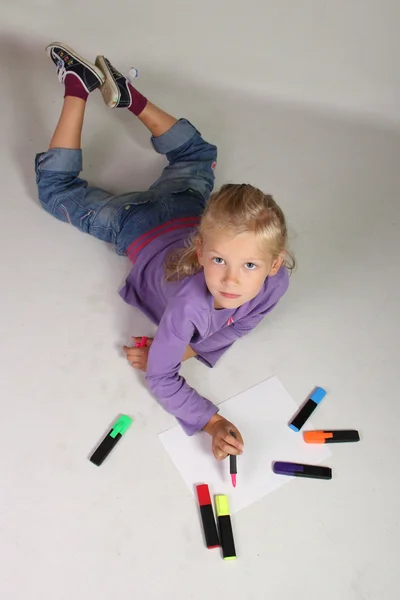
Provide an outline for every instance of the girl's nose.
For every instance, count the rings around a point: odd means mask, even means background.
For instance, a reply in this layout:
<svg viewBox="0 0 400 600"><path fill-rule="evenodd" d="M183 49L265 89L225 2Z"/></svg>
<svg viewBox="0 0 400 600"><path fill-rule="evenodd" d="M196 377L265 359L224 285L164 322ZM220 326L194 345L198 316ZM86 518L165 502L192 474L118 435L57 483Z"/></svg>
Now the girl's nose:
<svg viewBox="0 0 400 600"><path fill-rule="evenodd" d="M230 269L225 272L225 274L223 280L224 285L238 285L239 281L238 273L234 270Z"/></svg>

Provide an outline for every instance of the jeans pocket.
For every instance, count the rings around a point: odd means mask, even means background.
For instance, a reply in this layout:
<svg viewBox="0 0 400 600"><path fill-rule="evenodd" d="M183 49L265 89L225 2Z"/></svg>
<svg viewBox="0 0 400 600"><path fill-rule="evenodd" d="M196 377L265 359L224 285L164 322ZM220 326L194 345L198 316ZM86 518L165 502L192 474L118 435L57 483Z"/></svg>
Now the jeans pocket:
<svg viewBox="0 0 400 600"><path fill-rule="evenodd" d="M134 218L137 213L143 208L143 206L148 204L152 201L154 194L147 192L143 192L136 195L131 194L127 194L125 199L118 212L117 218L119 230L123 227L127 220Z"/></svg>

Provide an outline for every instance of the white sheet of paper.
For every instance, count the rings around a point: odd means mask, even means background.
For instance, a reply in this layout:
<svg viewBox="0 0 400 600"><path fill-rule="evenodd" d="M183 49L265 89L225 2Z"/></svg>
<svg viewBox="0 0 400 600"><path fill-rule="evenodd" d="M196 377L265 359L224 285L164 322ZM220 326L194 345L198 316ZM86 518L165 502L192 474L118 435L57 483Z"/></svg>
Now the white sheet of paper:
<svg viewBox="0 0 400 600"><path fill-rule="evenodd" d="M237 488L232 487L229 469L229 459L219 462L214 458L211 448L211 437L203 431L191 437L185 434L179 425L159 435L161 441L190 490L195 494L195 485L206 482L209 486L211 495L220 494L229 494L231 514L235 513L295 478L273 474L272 463L276 461L287 461L318 465L332 454L325 445L306 444L301 433L295 433L288 427L288 423L297 410L298 406L275 376L220 404L221 414L235 424L242 433L245 444L244 454L237 458ZM304 430L314 429L309 420L305 425Z"/></svg>

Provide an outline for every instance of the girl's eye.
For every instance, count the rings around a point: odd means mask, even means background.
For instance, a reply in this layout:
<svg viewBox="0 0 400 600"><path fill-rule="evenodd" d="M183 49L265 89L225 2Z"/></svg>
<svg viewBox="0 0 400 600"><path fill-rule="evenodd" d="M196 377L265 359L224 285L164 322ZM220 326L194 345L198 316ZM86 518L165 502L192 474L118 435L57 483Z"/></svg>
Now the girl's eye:
<svg viewBox="0 0 400 600"><path fill-rule="evenodd" d="M245 268L249 270L254 270L258 267L254 263L248 262L246 263L245 264Z"/></svg>
<svg viewBox="0 0 400 600"><path fill-rule="evenodd" d="M212 260L215 264L220 265L224 263L224 259L223 259L219 257L214 257Z"/></svg>

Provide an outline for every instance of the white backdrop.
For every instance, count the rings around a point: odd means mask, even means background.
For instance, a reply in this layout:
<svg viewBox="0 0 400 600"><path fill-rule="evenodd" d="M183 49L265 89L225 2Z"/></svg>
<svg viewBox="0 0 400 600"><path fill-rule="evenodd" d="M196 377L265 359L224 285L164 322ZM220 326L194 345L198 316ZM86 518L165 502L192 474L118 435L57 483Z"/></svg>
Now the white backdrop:
<svg viewBox="0 0 400 600"><path fill-rule="evenodd" d="M0 100L2 205L0 247L0 403L2 430L0 438L0 597L12 600L105 600L110 597L173 600L235 598L313 599L347 600L397 597L399 479L397 474L399 405L397 400L399 341L399 97L399 4L394 0L203 1L71 2L22 0L0 6ZM203 547L196 506L156 435L175 423L149 395L142 377L128 367L119 348L133 335L151 334L155 329L136 311L125 305L116 294L130 266L109 247L51 218L38 206L33 168L34 153L45 150L59 114L63 91L43 47L58 38L90 58L104 52L122 71L134 65L141 72L138 88L155 102L178 116L187 116L220 151L216 183L247 181L273 193L287 214L299 268L282 303L253 334L236 345L213 371L191 360L183 369L191 384L217 403L275 374L299 404L316 384L327 388L328 396L314 420L316 427L358 427L364 440L359 444L333 448L334 479L322 488L319 482L297 480L234 516L238 562L226 563ZM108 111L97 92L89 101L84 137L84 174L91 182L119 192L147 187L164 163L150 148L147 133L128 111ZM86 457L115 417L125 411L136 420L108 462L97 470Z"/></svg>

